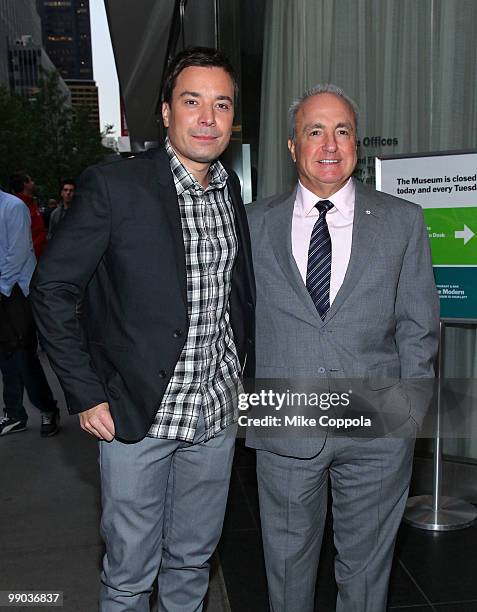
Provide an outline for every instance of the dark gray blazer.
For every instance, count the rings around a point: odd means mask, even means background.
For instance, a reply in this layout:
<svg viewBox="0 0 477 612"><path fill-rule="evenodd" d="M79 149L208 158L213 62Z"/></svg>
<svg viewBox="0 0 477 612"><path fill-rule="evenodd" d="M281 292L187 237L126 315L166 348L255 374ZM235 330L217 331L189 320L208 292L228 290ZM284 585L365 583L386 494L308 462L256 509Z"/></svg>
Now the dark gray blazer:
<svg viewBox="0 0 477 612"><path fill-rule="evenodd" d="M176 192L167 154L163 148L148 151L133 158L89 168L81 177L74 203L41 258L32 282L32 302L42 341L63 387L70 413L78 413L105 401L109 402L118 438L134 441L143 438L150 427L187 337L188 325L185 256L181 222ZM247 352L253 357L253 325L254 285L248 228L237 176L229 171L228 188L233 202L239 249L233 272L230 302L230 320L240 361L243 365ZM82 324L75 313L77 303L86 291Z"/></svg>

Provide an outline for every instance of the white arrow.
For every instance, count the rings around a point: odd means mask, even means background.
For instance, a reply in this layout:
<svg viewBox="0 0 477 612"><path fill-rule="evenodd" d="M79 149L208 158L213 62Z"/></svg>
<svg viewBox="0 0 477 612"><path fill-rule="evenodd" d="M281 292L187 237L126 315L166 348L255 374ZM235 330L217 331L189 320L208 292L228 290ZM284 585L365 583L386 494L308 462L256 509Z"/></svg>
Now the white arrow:
<svg viewBox="0 0 477 612"><path fill-rule="evenodd" d="M455 231L455 238L458 239L464 239L464 245L466 245L475 235L475 233L468 227L464 223L464 230L462 231Z"/></svg>

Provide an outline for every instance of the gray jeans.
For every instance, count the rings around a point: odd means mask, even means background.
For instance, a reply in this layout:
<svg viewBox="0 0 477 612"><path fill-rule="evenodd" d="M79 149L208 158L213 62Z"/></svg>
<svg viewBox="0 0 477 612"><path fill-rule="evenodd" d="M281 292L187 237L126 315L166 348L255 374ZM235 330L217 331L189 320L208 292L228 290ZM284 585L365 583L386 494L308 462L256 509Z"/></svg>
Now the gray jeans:
<svg viewBox="0 0 477 612"><path fill-rule="evenodd" d="M101 531L106 547L101 577L100 612L149 612L149 599L156 576L158 577L158 612L193 612L202 610L209 579L209 561L220 539L227 498L234 448L236 426L231 426L210 440L204 442L204 421L201 413L194 441L190 443L146 437L138 443L126 444L116 440L100 443L100 461L102 492L102 508Z"/></svg>

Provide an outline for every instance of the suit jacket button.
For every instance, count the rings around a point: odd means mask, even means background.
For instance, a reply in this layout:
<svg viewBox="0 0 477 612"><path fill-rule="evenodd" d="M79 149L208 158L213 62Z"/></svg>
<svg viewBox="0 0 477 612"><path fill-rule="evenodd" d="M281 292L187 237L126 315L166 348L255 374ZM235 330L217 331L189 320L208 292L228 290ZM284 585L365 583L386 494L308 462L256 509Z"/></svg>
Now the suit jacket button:
<svg viewBox="0 0 477 612"><path fill-rule="evenodd" d="M158 372L158 376L161 378L165 378L166 376L166 371L162 369Z"/></svg>
<svg viewBox="0 0 477 612"><path fill-rule="evenodd" d="M253 303L251 301L247 301L247 305L249 308L253 308Z"/></svg>
<svg viewBox="0 0 477 612"><path fill-rule="evenodd" d="M318 370L318 372L322 374L326 372L326 369L323 367L319 367Z"/></svg>
<svg viewBox="0 0 477 612"><path fill-rule="evenodd" d="M175 338L179 338L181 337L183 333L181 329L176 329L173 333L173 337Z"/></svg>
<svg viewBox="0 0 477 612"><path fill-rule="evenodd" d="M109 390L110 395L112 399L119 400L120 398L120 394L118 390L116 388L110 387Z"/></svg>

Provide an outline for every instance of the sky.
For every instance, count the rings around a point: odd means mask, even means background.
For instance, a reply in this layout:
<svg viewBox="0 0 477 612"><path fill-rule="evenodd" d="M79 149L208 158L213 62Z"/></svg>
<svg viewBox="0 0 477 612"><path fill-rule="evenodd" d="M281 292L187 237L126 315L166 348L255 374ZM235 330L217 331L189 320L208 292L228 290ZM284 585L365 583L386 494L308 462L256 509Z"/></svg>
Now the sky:
<svg viewBox="0 0 477 612"><path fill-rule="evenodd" d="M119 88L116 70L107 21L104 0L91 0L90 5L91 28L93 59L93 70L99 93L100 125L102 131L106 124L114 124L113 136L120 136L120 107Z"/></svg>

